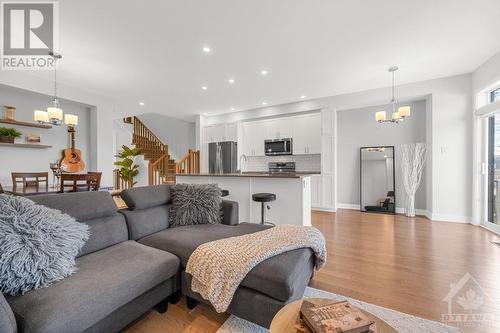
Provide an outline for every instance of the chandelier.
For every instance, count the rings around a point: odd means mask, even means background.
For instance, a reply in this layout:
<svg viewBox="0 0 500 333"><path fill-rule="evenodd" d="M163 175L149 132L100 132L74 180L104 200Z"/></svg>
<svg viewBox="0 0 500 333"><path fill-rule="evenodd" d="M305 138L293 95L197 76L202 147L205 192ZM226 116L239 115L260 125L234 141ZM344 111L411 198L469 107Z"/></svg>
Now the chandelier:
<svg viewBox="0 0 500 333"><path fill-rule="evenodd" d="M379 111L375 113L375 118L378 123L399 123L410 117L411 110L411 106L405 106L399 107L397 111L396 110L395 87L395 73L399 68L396 66L392 66L388 70L392 75L392 97L391 101L392 107L392 115L390 119L386 119L386 111Z"/></svg>
<svg viewBox="0 0 500 333"><path fill-rule="evenodd" d="M57 95L57 61L62 59L62 55L51 51L49 54L54 60L54 97L52 101L52 106L47 107L47 111L39 110L34 110L34 120L41 124L49 124L57 126L63 124L63 110L59 106L59 101ZM70 127L78 125L78 115L66 114L64 116L64 123Z"/></svg>

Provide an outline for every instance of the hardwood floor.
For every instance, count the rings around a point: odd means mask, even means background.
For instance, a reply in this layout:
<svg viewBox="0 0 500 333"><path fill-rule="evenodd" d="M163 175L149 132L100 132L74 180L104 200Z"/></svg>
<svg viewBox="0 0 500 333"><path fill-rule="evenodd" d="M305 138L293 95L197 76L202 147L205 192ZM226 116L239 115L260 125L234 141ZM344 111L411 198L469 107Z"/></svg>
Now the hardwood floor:
<svg viewBox="0 0 500 333"><path fill-rule="evenodd" d="M479 312L500 315L500 246L490 243L500 241L500 237L481 228L466 224L435 222L419 217L410 219L400 215L394 216L364 213L348 210L340 210L336 213L312 212L313 224L323 232L327 241L328 258L326 266L316 274L310 286L436 321L441 321L442 314L446 314L448 310L447 303L443 301L450 290L450 284L459 282L466 273L470 273L485 291ZM215 332L228 316L218 314L207 305L199 306L189 313L183 302L171 307L163 316L154 311L128 330L132 333L159 332ZM500 332L500 322L496 320L488 324L461 328L467 333L477 332L486 333ZM453 312L466 312L456 304ZM469 280L463 290L469 290L473 281ZM481 289L476 286L471 287L479 293Z"/></svg>

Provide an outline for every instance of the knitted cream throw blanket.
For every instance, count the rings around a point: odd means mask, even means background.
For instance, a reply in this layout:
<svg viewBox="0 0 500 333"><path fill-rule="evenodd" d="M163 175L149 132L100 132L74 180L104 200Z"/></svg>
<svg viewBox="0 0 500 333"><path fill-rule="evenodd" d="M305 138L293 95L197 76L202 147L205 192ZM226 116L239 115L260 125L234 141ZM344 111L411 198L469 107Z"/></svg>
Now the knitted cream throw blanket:
<svg viewBox="0 0 500 333"><path fill-rule="evenodd" d="M192 275L191 289L199 294L213 305L217 312L224 312L228 307L236 290L249 271L261 262L273 256L295 249L309 247L314 251L316 259L315 264L316 269L320 269L326 261L326 250L324 237L320 231L313 227L290 225L279 225L275 227L251 234L223 239L202 244L192 253L187 263L186 272Z"/></svg>

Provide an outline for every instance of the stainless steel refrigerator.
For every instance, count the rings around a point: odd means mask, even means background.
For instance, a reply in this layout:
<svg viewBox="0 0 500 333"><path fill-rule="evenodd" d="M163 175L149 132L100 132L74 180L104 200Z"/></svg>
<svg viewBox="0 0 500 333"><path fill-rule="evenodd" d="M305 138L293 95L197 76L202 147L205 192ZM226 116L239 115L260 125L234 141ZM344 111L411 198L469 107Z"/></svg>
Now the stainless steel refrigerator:
<svg viewBox="0 0 500 333"><path fill-rule="evenodd" d="M209 173L233 173L237 172L237 142L229 141L224 142L209 143Z"/></svg>

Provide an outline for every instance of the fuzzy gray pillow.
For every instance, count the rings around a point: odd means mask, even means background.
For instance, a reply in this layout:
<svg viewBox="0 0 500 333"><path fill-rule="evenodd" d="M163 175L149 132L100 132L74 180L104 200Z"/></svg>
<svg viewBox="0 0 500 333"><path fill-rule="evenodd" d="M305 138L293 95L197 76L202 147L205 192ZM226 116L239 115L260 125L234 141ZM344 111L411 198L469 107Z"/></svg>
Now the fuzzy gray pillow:
<svg viewBox="0 0 500 333"><path fill-rule="evenodd" d="M221 223L222 218L221 203L222 205L221 189L215 184L176 184L171 189L172 199L172 203L169 214L169 223L171 227L201 224L216 224Z"/></svg>
<svg viewBox="0 0 500 333"><path fill-rule="evenodd" d="M0 292L13 295L23 294L33 289L45 287L72 274L76 270L75 263L75 258L89 237L89 227L85 224L80 223L70 216L59 211L37 204L26 198L0 194Z"/></svg>

